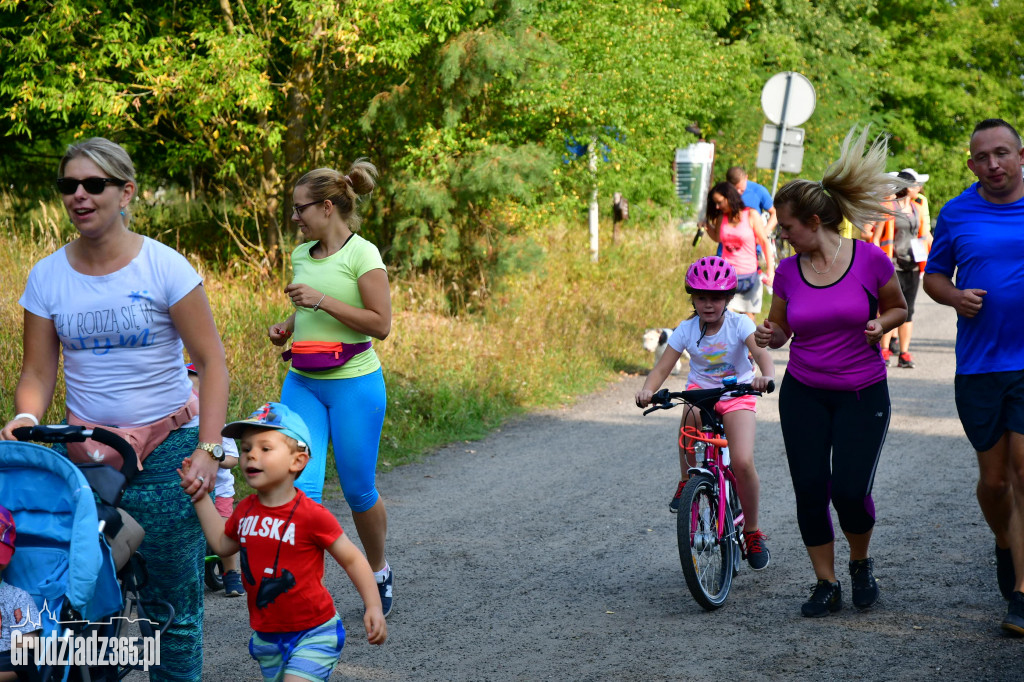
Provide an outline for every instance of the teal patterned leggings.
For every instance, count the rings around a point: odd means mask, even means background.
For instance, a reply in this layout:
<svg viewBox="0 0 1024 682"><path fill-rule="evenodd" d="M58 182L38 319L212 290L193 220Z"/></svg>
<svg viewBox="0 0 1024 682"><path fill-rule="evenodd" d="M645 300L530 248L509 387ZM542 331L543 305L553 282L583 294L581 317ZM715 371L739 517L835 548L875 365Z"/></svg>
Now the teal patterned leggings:
<svg viewBox="0 0 1024 682"><path fill-rule="evenodd" d="M143 599L159 599L169 602L175 609L174 622L161 639L161 666L150 671L150 680L201 680L203 664L203 558L205 554L205 539L190 499L179 486L180 480L176 472L184 458L191 456L198 442L198 428L183 428L175 431L145 460L143 470L125 491L121 504L144 528L146 536L139 550L146 559L149 583L142 591ZM165 622L167 614L158 612L148 614L155 620Z"/></svg>

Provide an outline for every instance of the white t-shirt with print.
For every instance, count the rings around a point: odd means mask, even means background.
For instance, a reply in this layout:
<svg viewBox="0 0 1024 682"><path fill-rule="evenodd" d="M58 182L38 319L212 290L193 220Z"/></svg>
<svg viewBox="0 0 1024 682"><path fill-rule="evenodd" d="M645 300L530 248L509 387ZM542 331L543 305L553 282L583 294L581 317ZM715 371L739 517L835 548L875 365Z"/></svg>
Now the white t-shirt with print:
<svg viewBox="0 0 1024 682"><path fill-rule="evenodd" d="M137 426L156 421L176 411L188 400L193 388L183 363L183 343L169 316L169 308L202 283L202 279L182 255L146 236L139 254L124 268L102 277L80 274L69 265L65 247L38 262L32 269L19 304L32 314L52 320L63 351L67 406L77 415L90 423L118 426Z"/></svg>
<svg viewBox="0 0 1024 682"><path fill-rule="evenodd" d="M234 477L230 469L218 468L216 475L215 490L215 497L233 497L235 492L234 485ZM222 445L226 457L231 456L238 457L239 453L234 439L224 437L222 440Z"/></svg>
<svg viewBox="0 0 1024 682"><path fill-rule="evenodd" d="M749 358L745 340L757 330L755 323L746 316L726 309L722 326L717 333L701 338L701 322L698 316L682 321L669 338L668 345L680 352L686 350L690 355L687 385L697 385L700 389L721 388L726 377L736 377L737 383L748 383L755 377L754 368Z"/></svg>

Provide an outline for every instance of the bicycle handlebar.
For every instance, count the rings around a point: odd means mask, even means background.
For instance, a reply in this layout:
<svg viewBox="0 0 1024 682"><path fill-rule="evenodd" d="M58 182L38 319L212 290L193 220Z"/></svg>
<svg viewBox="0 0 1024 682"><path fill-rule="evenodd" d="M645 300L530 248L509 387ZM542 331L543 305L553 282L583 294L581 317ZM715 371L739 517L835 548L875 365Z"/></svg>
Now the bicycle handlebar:
<svg viewBox="0 0 1024 682"><path fill-rule="evenodd" d="M703 403L711 403L712 405L724 396L737 397L748 395L760 396L766 393L772 393L776 387L774 381L770 381L765 391L759 391L753 388L751 384L737 384L711 389L697 389L685 391L672 392L664 388L653 394L650 407L642 413L646 415L656 410L671 409L680 403L671 401L678 400L699 406Z"/></svg>

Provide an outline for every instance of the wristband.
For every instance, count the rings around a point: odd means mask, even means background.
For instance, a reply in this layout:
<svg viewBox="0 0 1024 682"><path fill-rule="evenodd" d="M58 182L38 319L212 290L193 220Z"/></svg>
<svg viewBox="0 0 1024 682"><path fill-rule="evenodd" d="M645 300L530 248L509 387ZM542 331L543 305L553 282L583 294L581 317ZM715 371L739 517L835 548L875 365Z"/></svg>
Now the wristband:
<svg viewBox="0 0 1024 682"><path fill-rule="evenodd" d="M312 306L312 311L315 311L314 312L318 310L320 305L324 299L326 295L326 293L322 294L321 298L317 303Z"/></svg>
<svg viewBox="0 0 1024 682"><path fill-rule="evenodd" d="M31 413L19 413L13 417L12 421L24 418L30 419L36 427L40 424L39 420Z"/></svg>

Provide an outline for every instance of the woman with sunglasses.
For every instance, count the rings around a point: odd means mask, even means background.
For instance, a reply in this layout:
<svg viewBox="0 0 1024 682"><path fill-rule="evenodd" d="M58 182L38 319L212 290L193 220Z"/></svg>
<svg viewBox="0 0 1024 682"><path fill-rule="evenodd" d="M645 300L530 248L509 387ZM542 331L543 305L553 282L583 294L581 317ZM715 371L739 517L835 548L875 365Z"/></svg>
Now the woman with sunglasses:
<svg viewBox="0 0 1024 682"><path fill-rule="evenodd" d="M270 341L279 347L292 337L292 347L283 355L293 363L282 388L281 402L303 416L313 437L311 460L295 485L313 500L321 502L325 476L328 436L333 447L339 481L369 563L374 570L385 616L389 614L393 600L393 576L385 554L387 513L375 485L375 474L387 397L380 362L372 346L371 338L383 340L390 334L392 316L388 276L377 247L356 233L362 220L356 206L359 197L370 193L376 185L377 169L365 159L357 160L345 174L328 168L314 170L301 177L293 191L293 219L306 241L292 253L293 280L285 289L296 309L288 319L269 328Z"/></svg>
<svg viewBox="0 0 1024 682"><path fill-rule="evenodd" d="M62 354L68 423L119 427L142 439L136 445L145 466L126 488L121 504L147 532L140 550L146 557L149 579L142 598L164 600L175 608L173 623L161 639L161 665L150 670L151 680L200 680L202 673L203 573L204 536L189 499L181 495L177 470L185 459L190 460L185 489L194 500L212 492L222 452L220 432L226 417L228 381L224 352L200 277L186 259L171 248L130 230L130 204L137 191L133 163L124 148L104 138L92 138L69 147L59 166L57 185L78 237L32 267L20 304L24 307L23 364L15 395L16 416L0 430L0 438L11 441L13 428L39 424L53 398ZM182 358L184 346L202 379L198 406ZM96 458L105 456L87 440L81 456ZM162 622L169 616L156 607L151 615Z"/></svg>

